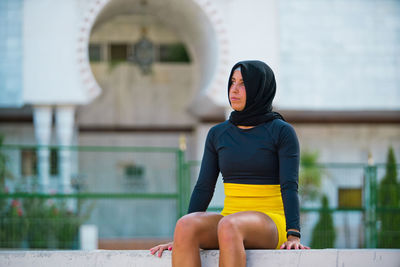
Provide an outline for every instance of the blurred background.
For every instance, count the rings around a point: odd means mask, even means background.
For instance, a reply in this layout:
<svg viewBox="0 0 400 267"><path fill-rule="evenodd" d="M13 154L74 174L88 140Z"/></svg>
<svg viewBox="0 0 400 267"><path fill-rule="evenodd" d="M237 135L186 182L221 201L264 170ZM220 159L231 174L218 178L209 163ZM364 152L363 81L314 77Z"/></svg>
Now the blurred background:
<svg viewBox="0 0 400 267"><path fill-rule="evenodd" d="M230 68L239 60L258 59L269 64L277 76L277 94L273 105L297 131L301 148L300 186L302 241L313 248L398 248L400 236L400 189L398 160L400 156L400 0L248 0L0 0L0 248L5 249L145 249L172 238L176 220L186 213L190 195L197 178L206 135L210 127L226 120L231 111L227 95L227 85ZM221 211L224 197L220 176L209 211Z"/></svg>

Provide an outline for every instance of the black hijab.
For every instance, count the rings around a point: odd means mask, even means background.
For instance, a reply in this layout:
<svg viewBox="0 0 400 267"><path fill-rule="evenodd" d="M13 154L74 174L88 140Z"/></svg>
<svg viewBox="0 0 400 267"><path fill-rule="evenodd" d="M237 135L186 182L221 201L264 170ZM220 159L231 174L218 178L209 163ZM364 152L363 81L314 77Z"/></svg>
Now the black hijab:
<svg viewBox="0 0 400 267"><path fill-rule="evenodd" d="M276 119L285 119L278 113L272 111L272 104L276 91L276 83L274 73L268 65L260 61L240 61L234 65L230 73L228 84L228 99L230 103L229 96L229 89L232 83L231 79L234 72L240 65L241 69L241 72L246 91L246 101L245 108L241 111L232 111L230 115L229 121L235 125L252 126L258 125L258 124Z"/></svg>

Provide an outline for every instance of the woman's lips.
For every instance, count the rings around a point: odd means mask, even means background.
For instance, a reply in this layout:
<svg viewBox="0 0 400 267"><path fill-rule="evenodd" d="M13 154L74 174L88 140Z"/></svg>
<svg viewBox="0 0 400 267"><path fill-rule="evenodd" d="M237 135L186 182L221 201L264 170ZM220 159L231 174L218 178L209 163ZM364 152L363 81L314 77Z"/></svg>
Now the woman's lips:
<svg viewBox="0 0 400 267"><path fill-rule="evenodd" d="M231 101L237 101L241 99L239 98L233 98L232 96Z"/></svg>

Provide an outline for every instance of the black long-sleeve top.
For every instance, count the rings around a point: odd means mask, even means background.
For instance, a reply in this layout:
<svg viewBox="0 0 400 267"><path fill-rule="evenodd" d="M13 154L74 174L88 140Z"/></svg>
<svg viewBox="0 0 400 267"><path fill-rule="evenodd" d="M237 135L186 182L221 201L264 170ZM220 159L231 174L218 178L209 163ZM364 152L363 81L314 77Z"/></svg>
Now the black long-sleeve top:
<svg viewBox="0 0 400 267"><path fill-rule="evenodd" d="M297 136L292 126L283 120L277 119L257 125L249 129L241 129L234 125L228 120L213 127L209 131L206 140L199 176L191 197L188 212L206 211L214 193L215 187L219 173L221 171L224 183L250 184L280 184L286 222L286 229L300 229L298 190L299 148Z"/></svg>

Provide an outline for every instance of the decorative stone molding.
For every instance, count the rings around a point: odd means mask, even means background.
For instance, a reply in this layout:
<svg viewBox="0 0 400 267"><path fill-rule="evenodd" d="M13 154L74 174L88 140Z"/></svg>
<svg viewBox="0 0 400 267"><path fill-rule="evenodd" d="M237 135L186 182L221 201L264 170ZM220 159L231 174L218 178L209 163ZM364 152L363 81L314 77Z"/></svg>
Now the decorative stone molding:
<svg viewBox="0 0 400 267"><path fill-rule="evenodd" d="M226 81L227 79L226 74L229 72L230 68L229 39L227 35L227 27L226 22L223 16L222 16L213 2L209 0L194 0L194 2L198 4L212 23L214 27L215 31L218 48L218 55L216 73L210 84L209 88L205 89L211 94L213 100L215 96L221 93L221 89L227 87ZM225 100L225 91L222 92L224 95L223 100ZM217 96L216 99L220 99Z"/></svg>
<svg viewBox="0 0 400 267"><path fill-rule="evenodd" d="M102 90L98 84L91 70L89 59L88 51L88 47L90 38L90 33L98 15L99 15L101 11L111 0L96 0L91 2L88 9L84 14L79 30L77 42L77 57L78 69L83 87L89 103L100 94Z"/></svg>

